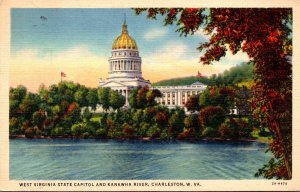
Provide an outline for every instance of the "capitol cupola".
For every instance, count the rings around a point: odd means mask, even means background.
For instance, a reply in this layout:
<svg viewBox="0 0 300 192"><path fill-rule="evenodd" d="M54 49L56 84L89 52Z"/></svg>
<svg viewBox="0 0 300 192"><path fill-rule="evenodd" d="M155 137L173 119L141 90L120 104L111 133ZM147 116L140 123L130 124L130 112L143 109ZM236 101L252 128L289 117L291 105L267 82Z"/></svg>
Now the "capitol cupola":
<svg viewBox="0 0 300 192"><path fill-rule="evenodd" d="M124 22L122 26L122 30L121 35L118 36L113 43L112 48L112 54L110 58L109 59L109 78L137 78L141 78L142 69L141 68L141 59L139 56L138 48L135 40L129 35L126 22L124 19Z"/></svg>
<svg viewBox="0 0 300 192"><path fill-rule="evenodd" d="M122 31L121 35L117 37L113 44L112 49L129 49L138 50L137 45L135 41L132 37L129 36L127 28L126 21L124 21L124 23L122 27Z"/></svg>

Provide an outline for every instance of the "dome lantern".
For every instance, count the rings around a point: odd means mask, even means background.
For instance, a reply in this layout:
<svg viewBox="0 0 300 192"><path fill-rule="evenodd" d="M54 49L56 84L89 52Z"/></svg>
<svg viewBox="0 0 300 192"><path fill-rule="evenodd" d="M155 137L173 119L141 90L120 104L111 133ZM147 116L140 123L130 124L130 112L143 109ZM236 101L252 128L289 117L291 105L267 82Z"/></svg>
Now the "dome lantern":
<svg viewBox="0 0 300 192"><path fill-rule="evenodd" d="M138 50L137 45L135 41L132 37L129 36L126 23L126 20L124 20L124 22L122 26L122 31L121 35L117 37L113 44L112 49L129 49Z"/></svg>

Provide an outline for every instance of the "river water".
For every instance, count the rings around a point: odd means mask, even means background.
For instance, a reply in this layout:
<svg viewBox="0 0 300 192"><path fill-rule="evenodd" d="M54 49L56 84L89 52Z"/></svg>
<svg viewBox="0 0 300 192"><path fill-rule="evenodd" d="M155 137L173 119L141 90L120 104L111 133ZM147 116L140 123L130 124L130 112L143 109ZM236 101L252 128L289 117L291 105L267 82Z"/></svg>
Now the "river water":
<svg viewBox="0 0 300 192"><path fill-rule="evenodd" d="M199 142L159 141L131 141L83 139L76 140L68 139L10 139L10 180L132 180L165 179L192 179L199 180L232 179L263 179L254 177L255 172L265 164L273 155L266 152L267 144L255 142L221 142L203 141Z"/></svg>

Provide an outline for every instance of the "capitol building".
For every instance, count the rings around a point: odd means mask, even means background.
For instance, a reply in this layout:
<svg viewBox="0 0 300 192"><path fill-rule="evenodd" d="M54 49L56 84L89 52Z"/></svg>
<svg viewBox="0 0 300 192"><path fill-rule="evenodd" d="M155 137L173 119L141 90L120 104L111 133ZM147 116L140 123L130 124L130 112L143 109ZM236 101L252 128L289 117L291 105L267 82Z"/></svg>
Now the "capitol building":
<svg viewBox="0 0 300 192"><path fill-rule="evenodd" d="M112 46L112 50L111 55L108 60L109 66L108 78L105 80L101 79L99 83L99 87L108 87L116 91L125 96L126 100L125 106L129 108L128 98L131 90L138 87L142 87L147 86L153 89L159 89L163 96L161 98L157 98L157 102L170 108L176 107L177 106L184 107L184 105L187 101L190 96L194 94L198 94L204 90L205 90L207 86L199 82L196 82L191 85L181 86L161 86L151 87L151 84L149 80L145 80L142 76L142 60L139 54L138 47L136 42L129 34L127 28L126 22L125 20L122 26L122 30L121 35L116 38Z"/></svg>

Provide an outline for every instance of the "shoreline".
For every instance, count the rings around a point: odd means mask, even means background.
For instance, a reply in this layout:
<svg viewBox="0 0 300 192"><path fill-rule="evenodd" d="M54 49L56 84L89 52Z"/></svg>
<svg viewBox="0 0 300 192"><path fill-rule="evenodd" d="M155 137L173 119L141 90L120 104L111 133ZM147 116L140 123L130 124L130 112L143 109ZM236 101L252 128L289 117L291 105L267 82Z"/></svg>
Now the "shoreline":
<svg viewBox="0 0 300 192"><path fill-rule="evenodd" d="M199 141L218 142L253 142L266 143L268 144L272 142L272 139L267 140L265 139L257 138L259 139L234 139L216 138L212 138L192 139L164 139L147 137L127 138L103 138L91 137L85 138L81 137L69 136L44 136L35 136L31 138L29 138L24 135L13 135L8 137L10 138L8 139L81 139L86 140L84 139L109 140L131 140L150 141Z"/></svg>

